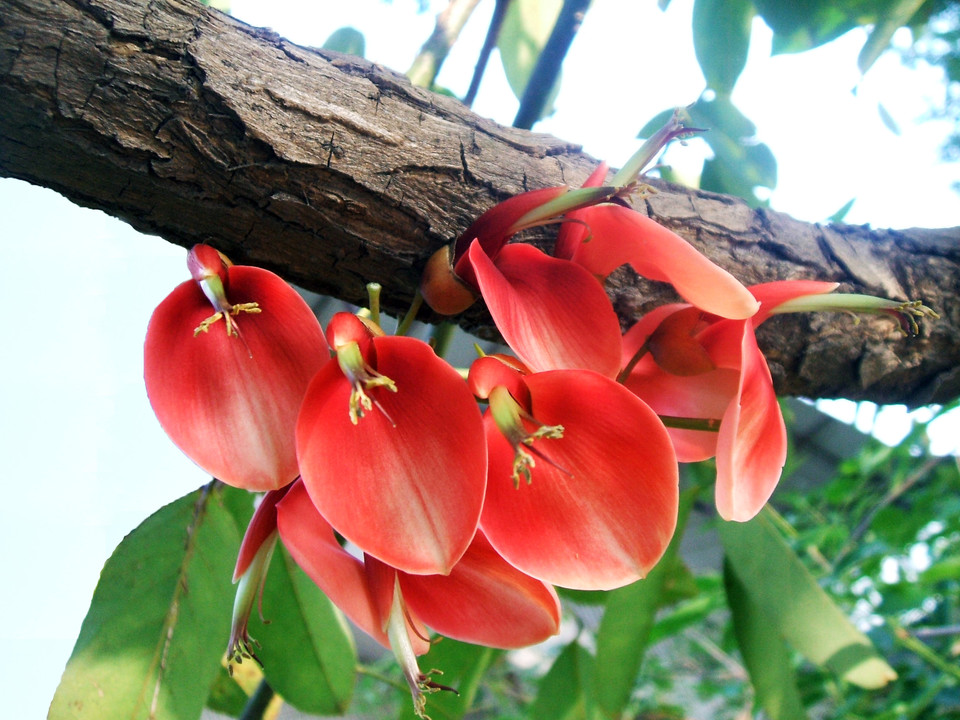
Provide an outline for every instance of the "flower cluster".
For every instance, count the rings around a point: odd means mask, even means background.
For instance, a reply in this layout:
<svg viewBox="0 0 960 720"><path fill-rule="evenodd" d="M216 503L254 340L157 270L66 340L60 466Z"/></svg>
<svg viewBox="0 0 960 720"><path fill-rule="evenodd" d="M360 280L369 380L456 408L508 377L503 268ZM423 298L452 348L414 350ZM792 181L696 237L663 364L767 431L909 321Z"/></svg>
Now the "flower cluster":
<svg viewBox="0 0 960 720"><path fill-rule="evenodd" d="M229 653L233 659L254 656L246 625L278 537L308 575L353 622L395 653L409 682L417 711L423 713L424 693L441 687L419 670L416 657L429 649L429 631L502 649L530 645L557 633L561 612L554 586L592 590L617 588L642 578L661 558L675 530L678 506L678 463L716 457L716 505L722 518L743 521L756 514L773 492L785 460L786 434L767 364L756 343L755 328L774 313L819 309L884 311L908 319L933 312L916 304L832 294L834 283L790 280L747 288L677 235L631 208L622 199L636 187L628 181L603 186L607 168L601 165L580 189L557 187L523 193L490 209L427 264L421 294L436 312L454 315L481 297L513 355L482 356L460 373L420 340L386 333L368 317L339 313L324 331L300 296L277 276L259 268L234 265L210 246L195 246L187 256L191 277L161 303L150 322L145 345L145 380L151 404L169 437L194 461L224 483L265 493L244 538L234 576L240 581ZM657 307L624 333L602 282L624 263L646 278L669 283L686 302ZM549 223L561 225L552 254L515 240L518 232Z"/></svg>

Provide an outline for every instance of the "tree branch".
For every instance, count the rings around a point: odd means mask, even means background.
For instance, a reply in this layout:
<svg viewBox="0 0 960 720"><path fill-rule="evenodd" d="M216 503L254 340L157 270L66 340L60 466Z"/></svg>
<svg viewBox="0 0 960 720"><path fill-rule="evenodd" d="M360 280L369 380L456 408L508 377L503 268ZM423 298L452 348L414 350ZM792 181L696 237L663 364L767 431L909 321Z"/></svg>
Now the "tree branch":
<svg viewBox="0 0 960 720"><path fill-rule="evenodd" d="M79 204L102 209L138 228L182 245L209 241L239 262L267 266L303 287L363 304L368 280L383 283L385 310L400 313L414 293L423 262L437 247L457 236L479 213L517 191L564 183L579 184L596 164L575 145L547 136L503 127L474 115L457 101L415 88L398 75L359 59L299 47L266 30L256 29L187 0L0 0L0 174L53 188ZM954 296L960 284L960 229L898 231L801 223L780 213L752 209L737 199L655 182L659 192L638 205L748 283L787 278L839 280L845 290L927 301L944 319L925 325L921 338L902 340L888 320L869 318L854 329L852 318L834 315L775 318L762 327L761 340L780 392L818 397L842 396L888 402L942 402L960 395L960 312ZM620 270L611 291L625 324L669 295L669 290ZM457 321L476 332L492 333L489 319L479 305Z"/></svg>

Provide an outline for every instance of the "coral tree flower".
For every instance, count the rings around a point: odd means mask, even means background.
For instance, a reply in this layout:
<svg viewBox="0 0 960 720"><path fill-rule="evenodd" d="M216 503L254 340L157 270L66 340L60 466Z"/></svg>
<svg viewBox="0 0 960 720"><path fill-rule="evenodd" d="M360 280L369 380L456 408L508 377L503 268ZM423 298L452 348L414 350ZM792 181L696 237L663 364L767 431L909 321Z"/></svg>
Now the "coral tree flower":
<svg viewBox="0 0 960 720"><path fill-rule="evenodd" d="M466 642L507 649L523 647L544 640L559 631L560 603L553 588L520 572L501 558L479 531L462 557L447 575L414 575L400 571L367 555L359 560L340 546L329 523L318 513L302 483L297 482L275 507L280 537L298 564L348 617L378 642L394 651L412 691L417 714L424 713L424 693L442 688L419 670L416 658L430 648L426 626L441 634Z"/></svg>
<svg viewBox="0 0 960 720"><path fill-rule="evenodd" d="M486 458L480 410L462 377L425 343L414 338L378 336L352 314L338 313L330 322L327 335L337 360L323 367L308 387L296 428L297 449L302 479L317 508L336 530L367 553L392 566L411 573L448 573L470 544L478 523L485 489Z"/></svg>
<svg viewBox="0 0 960 720"><path fill-rule="evenodd" d="M144 375L148 398L161 425L176 445L204 470L227 484L255 491L275 489L293 481L298 476L294 430L301 400L312 377L330 358L321 327L306 302L278 276L261 268L233 265L211 246L197 245L188 254L188 266L194 279L180 284L154 311L148 327L144 350Z"/></svg>
<svg viewBox="0 0 960 720"><path fill-rule="evenodd" d="M678 469L673 449L665 429L652 410L624 387L594 371L560 370L527 374L491 355L474 362L468 379L476 396L489 399L489 408L484 417L489 458L487 495L480 526L495 549L518 569L551 584L580 589L612 589L642 578L659 560L675 530L678 501Z"/></svg>
<svg viewBox="0 0 960 720"><path fill-rule="evenodd" d="M693 462L716 456L717 472L715 496L719 514L726 520L746 521L753 517L767 501L778 483L786 456L787 443L785 427L767 363L756 343L755 328L781 305L792 298L830 293L837 284L811 281L783 281L749 288L760 304L760 310L752 319L732 320L709 315L687 305L661 306L643 318L624 335L624 365L637 355L641 357L626 377L624 385L646 401L662 416L703 420L702 429L669 428L680 461Z"/></svg>
<svg viewBox="0 0 960 720"><path fill-rule="evenodd" d="M521 193L484 212L449 249L442 249L427 265L420 291L431 308L447 315L462 311L481 295L501 335L519 357L535 369L586 368L613 377L618 369L620 350L620 324L601 284L589 272L573 263L553 258L537 248L522 244L506 244L518 231L556 221L565 212L609 197L616 189L605 187L572 190L564 186ZM589 343L571 339L590 338Z"/></svg>

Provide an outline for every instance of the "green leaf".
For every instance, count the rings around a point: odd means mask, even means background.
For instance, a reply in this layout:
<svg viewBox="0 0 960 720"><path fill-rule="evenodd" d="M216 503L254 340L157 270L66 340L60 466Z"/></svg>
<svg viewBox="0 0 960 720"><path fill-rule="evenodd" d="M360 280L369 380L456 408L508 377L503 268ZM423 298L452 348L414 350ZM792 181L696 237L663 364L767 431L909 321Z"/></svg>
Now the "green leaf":
<svg viewBox="0 0 960 720"><path fill-rule="evenodd" d="M322 46L323 49L335 51L360 57L364 57L365 49L365 39L363 34L359 31L352 27L347 26L335 30L325 41Z"/></svg>
<svg viewBox="0 0 960 720"><path fill-rule="evenodd" d="M693 36L695 53L708 87L723 95L730 95L745 66L749 48L754 7L751 0L696 0L693 9Z"/></svg>
<svg viewBox="0 0 960 720"><path fill-rule="evenodd" d="M657 611L662 605L670 583L670 578L689 511L701 489L695 488L681 494L678 528L662 559L644 579L610 592L603 617L596 635L597 650L591 687L597 703L603 711L612 716L619 715L631 696L650 637Z"/></svg>
<svg viewBox="0 0 960 720"><path fill-rule="evenodd" d="M828 222L833 223L841 223L855 203L856 198L852 198L828 218Z"/></svg>
<svg viewBox="0 0 960 720"><path fill-rule="evenodd" d="M757 11L774 32L773 53L798 52L814 48L838 37L859 24L861 6L876 4L876 0L753 0Z"/></svg>
<svg viewBox="0 0 960 720"><path fill-rule="evenodd" d="M231 7L231 0L202 0L202 3L207 6L211 7L225 13L230 13Z"/></svg>
<svg viewBox="0 0 960 720"><path fill-rule="evenodd" d="M215 679L206 702L206 707L218 713L232 717L239 717L250 698L228 672L226 667L221 667Z"/></svg>
<svg viewBox="0 0 960 720"><path fill-rule="evenodd" d="M430 694L427 699L427 714L435 720L459 720L472 708L485 673L495 660L502 655L503 651L461 642L447 638L441 638L421 660L421 669L438 668L443 673L434 676L435 682L455 688L457 693L442 691ZM417 720L408 696L399 717L405 720Z"/></svg>
<svg viewBox="0 0 960 720"><path fill-rule="evenodd" d="M259 644L257 654L263 665L264 674L273 689L301 711L314 714L343 713L349 705L355 682L356 652L351 632L339 611L296 564L286 550L280 546L274 554L264 588L262 603L264 617L268 624L258 626L256 617L251 618L249 631Z"/></svg>
<svg viewBox="0 0 960 720"><path fill-rule="evenodd" d="M550 718L550 720L579 720L588 717L585 687L592 668L596 669L596 663L586 650L575 641L565 647L546 674L539 683L537 696L527 712L532 719Z"/></svg>
<svg viewBox="0 0 960 720"><path fill-rule="evenodd" d="M702 624L711 613L726 605L719 594L711 593L702 595L682 603L676 609L660 618L658 618L650 633L649 644L651 646L668 637L678 634L689 627Z"/></svg>
<svg viewBox="0 0 960 720"><path fill-rule="evenodd" d="M753 602L734 572L729 568L729 563L725 563L724 576L728 601L732 614L734 632L753 685L756 701L772 720L806 720L807 716L802 703L789 651L783 639L769 622L760 608Z"/></svg>
<svg viewBox="0 0 960 720"><path fill-rule="evenodd" d="M896 136L900 136L902 132L897 122L882 103L878 103L877 107L878 113L884 125Z"/></svg>
<svg viewBox="0 0 960 720"><path fill-rule="evenodd" d="M952 580L955 581L960 580L960 556L954 556L945 558L933 564L921 574L920 579L923 583L935 583Z"/></svg>
<svg viewBox="0 0 960 720"><path fill-rule="evenodd" d="M897 677L896 673L878 654L868 638L853 626L775 529L767 509L748 523L721 522L718 529L730 566L752 602L763 614L769 624L792 646L813 663L830 669L845 681L869 689L882 687Z"/></svg>
<svg viewBox="0 0 960 720"><path fill-rule="evenodd" d="M909 24L911 19L924 3L924 0L896 0L891 8L881 16L870 31L868 39L858 57L858 66L861 72L865 74L879 57L887 49L895 32L901 27Z"/></svg>
<svg viewBox="0 0 960 720"><path fill-rule="evenodd" d="M48 720L142 720L197 720L220 668L229 633L233 595L231 577L240 537L232 517L222 504L223 487L218 485L202 488L157 511L124 539L106 563L75 646L50 707Z"/></svg>
<svg viewBox="0 0 960 720"><path fill-rule="evenodd" d="M714 158L705 162L701 180L701 188L717 192L736 195L755 205L760 204L753 189L759 187L775 188L777 181L777 167L776 160L768 146L752 140L757 128L727 97L719 96L713 99L702 97L688 109L693 125L708 129L700 136L707 142L714 154Z"/></svg>
<svg viewBox="0 0 960 720"><path fill-rule="evenodd" d="M522 99L528 81L540 55L550 36L562 6L562 0L512 0L508 8L498 37L497 44L508 83L517 98ZM553 104L559 91L560 83L560 74L557 79L544 106L543 117L553 113Z"/></svg>

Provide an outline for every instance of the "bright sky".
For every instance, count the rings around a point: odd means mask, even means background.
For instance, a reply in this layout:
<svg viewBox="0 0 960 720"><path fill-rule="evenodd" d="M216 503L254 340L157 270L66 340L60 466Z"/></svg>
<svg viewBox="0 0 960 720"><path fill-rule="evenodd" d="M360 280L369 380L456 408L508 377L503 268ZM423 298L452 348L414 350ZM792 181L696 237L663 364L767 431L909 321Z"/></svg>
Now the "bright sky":
<svg viewBox="0 0 960 720"><path fill-rule="evenodd" d="M56 194L15 181L0 180L0 207L6 232L0 287L8 338L0 352L0 465L9 496L0 513L0 542L6 550L5 592L0 600L4 669L0 676L8 718L43 717L85 614L102 565L122 537L158 507L201 485L208 479L171 445L151 414L142 385L142 340L152 308L187 275L184 251L161 240L140 237L118 220L74 206ZM855 32L809 55L769 60L769 30L756 24L751 59L734 98L779 160L780 182L771 199L773 207L809 221L821 221L856 196L848 221L891 227L960 225L960 203L949 187L959 168L938 164L937 149L945 130L934 123L913 127L940 88L933 72L916 74L903 69L893 55L884 56L852 95L858 81L855 60L864 35ZM585 144L585 150L618 166L634 151L636 131L659 110L692 102L703 87L690 42L690 0L674 0L665 15L652 3L595 0L571 53L555 115L536 129ZM320 45L334 29L351 23L366 34L368 58L404 72L444 3L433 1L430 13L415 15L416 0L313 3L302 0L237 0L233 14L254 25L268 25L298 43ZM458 93L464 93L493 3L486 1L479 8L438 80ZM516 107L495 56L474 109L508 125ZM682 167L698 167L704 144L696 141L671 151L670 162ZM882 103L904 130L897 138L879 120L877 104Z"/></svg>

